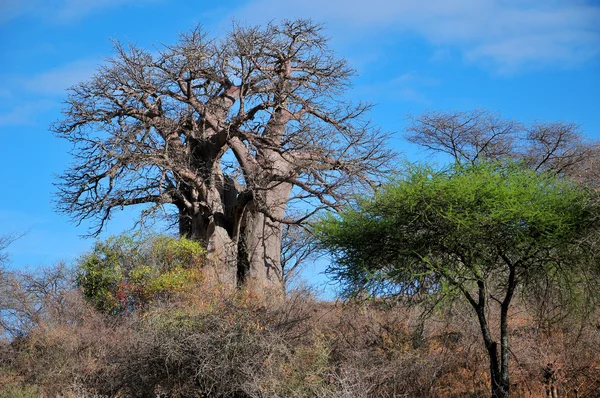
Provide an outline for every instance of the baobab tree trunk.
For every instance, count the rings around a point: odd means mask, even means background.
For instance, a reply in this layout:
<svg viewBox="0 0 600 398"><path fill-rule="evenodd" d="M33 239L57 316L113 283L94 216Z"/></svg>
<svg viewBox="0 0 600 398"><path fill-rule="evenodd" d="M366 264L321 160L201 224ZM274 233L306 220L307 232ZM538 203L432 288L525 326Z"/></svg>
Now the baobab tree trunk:
<svg viewBox="0 0 600 398"><path fill-rule="evenodd" d="M209 237L207 243L207 263L205 266L205 275L207 279L211 284L228 289L232 289L238 286L237 273L238 264L237 247L236 243L232 240L227 231L223 226L211 224L209 231Z"/></svg>
<svg viewBox="0 0 600 398"><path fill-rule="evenodd" d="M247 199L235 192L232 184L226 189L213 190L209 195L212 200L208 201L212 210L204 209L198 203L194 203L192 209L180 209L179 231L181 235L202 242L206 245L208 254L205 269L205 275L209 283L226 288L245 288L259 295L280 296L285 291L281 266L281 247L282 227L281 220L284 216L286 204L291 190L291 183L277 183L264 191L257 200L265 201L259 205L254 199L243 205L239 203ZM241 215L235 215L238 208L242 208ZM268 209L268 217L260 209Z"/></svg>
<svg viewBox="0 0 600 398"><path fill-rule="evenodd" d="M207 248L207 259L204 269L204 275L209 283L218 287L229 288L234 288L238 285L237 280L237 242L232 231L236 230L234 223L234 208L238 194L234 181L224 176L218 163L213 169L209 178L205 177L210 183L202 196L196 189L189 189L185 191L186 195L184 203L179 206L179 232L180 236L201 242Z"/></svg>
<svg viewBox="0 0 600 398"><path fill-rule="evenodd" d="M281 223L273 221L261 213L249 213L246 220L246 224L239 252L238 284L254 292L261 292L278 293L283 287L280 259L281 251Z"/></svg>
<svg viewBox="0 0 600 398"><path fill-rule="evenodd" d="M287 200L291 191L291 184L280 183L271 187L264 195L266 208L270 210L268 216L256 209L256 204L251 204L245 218L243 240L240 252L240 267L238 275L238 282L242 285L255 292L263 292L272 295L281 295L284 291L283 273L281 266L281 256L282 224L279 220L283 219Z"/></svg>
<svg viewBox="0 0 600 398"><path fill-rule="evenodd" d="M237 286L237 256L236 243L232 240L225 224L225 220L213 214L208 214L197 209L199 206L194 204L196 210L190 212L180 211L179 224L179 230L180 236L201 242L206 246L208 254L206 263L204 267L204 274L207 280L210 283L219 287L230 288Z"/></svg>

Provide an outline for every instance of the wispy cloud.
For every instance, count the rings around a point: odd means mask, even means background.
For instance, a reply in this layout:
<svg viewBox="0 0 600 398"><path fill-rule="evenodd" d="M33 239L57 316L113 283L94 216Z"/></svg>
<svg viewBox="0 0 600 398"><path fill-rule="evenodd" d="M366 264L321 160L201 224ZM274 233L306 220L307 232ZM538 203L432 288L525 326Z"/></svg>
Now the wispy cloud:
<svg viewBox="0 0 600 398"><path fill-rule="evenodd" d="M93 13L94 12L110 8L114 8L128 4L135 5L152 2L157 0L96 0L92 1L88 0L62 0L62 6L57 13L58 19L67 20L78 19Z"/></svg>
<svg viewBox="0 0 600 398"><path fill-rule="evenodd" d="M600 6L583 0L548 0L543 2L530 0L434 0L426 1L404 0L373 0L367 1L345 0L305 0L301 2L282 3L278 0L258 0L235 12L251 23L294 16L309 17L319 21L327 21L336 30L342 30L345 37L357 34L368 35L371 30L380 33L382 29L418 34L438 48L455 47L461 51L466 61L491 65L496 71L507 72L552 65L571 66L580 65L600 55Z"/></svg>
<svg viewBox="0 0 600 398"><path fill-rule="evenodd" d="M37 94L48 95L60 95L64 94L65 90L74 85L82 81L89 79L98 68L99 60L86 60L75 61L41 73L29 78L25 78L21 77L17 79L21 81L23 86L29 91Z"/></svg>
<svg viewBox="0 0 600 398"><path fill-rule="evenodd" d="M440 84L439 79L434 78L421 74L414 72L406 72L392 79L391 83L399 85L408 85L406 84L425 86L436 86Z"/></svg>
<svg viewBox="0 0 600 398"><path fill-rule="evenodd" d="M65 22L80 19L95 12L126 5L137 5L161 0L60 0L56 1L38 0L2 0L0 3L0 24L4 23L18 17L27 16L54 22Z"/></svg>
<svg viewBox="0 0 600 398"><path fill-rule="evenodd" d="M37 101L26 102L15 106L11 109L4 113L0 113L0 127L15 126L37 126L40 122L40 115L45 112L56 107L57 103L46 100L35 100Z"/></svg>
<svg viewBox="0 0 600 398"><path fill-rule="evenodd" d="M98 68L99 60L85 59L76 61L30 76L23 75L7 77L3 76L7 86L0 90L0 107L5 111L0 113L0 127L7 126L29 126L38 125L46 112L59 106L59 98L64 97L66 89L82 81L89 79Z"/></svg>
<svg viewBox="0 0 600 398"><path fill-rule="evenodd" d="M379 101L383 99L388 99L417 104L417 105L428 106L432 103L431 99L427 97L426 92L429 87L436 86L440 84L439 80L414 72L407 72L388 80L368 84L358 85L354 90L355 93L366 98L371 98L375 101Z"/></svg>
<svg viewBox="0 0 600 398"><path fill-rule="evenodd" d="M18 16L32 12L34 12L37 3L41 3L36 0L29 0L31 1L23 0L3 0L0 4L0 24L9 21Z"/></svg>

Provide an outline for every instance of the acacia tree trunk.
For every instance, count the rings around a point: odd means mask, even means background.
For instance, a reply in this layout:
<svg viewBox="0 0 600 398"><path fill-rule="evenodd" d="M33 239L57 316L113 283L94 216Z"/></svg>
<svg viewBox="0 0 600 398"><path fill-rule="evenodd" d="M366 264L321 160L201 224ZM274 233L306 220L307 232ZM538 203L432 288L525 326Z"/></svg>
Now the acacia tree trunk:
<svg viewBox="0 0 600 398"><path fill-rule="evenodd" d="M509 397L509 385L508 372L503 372L503 365L501 359L499 359L497 342L492 339L488 327L487 329L487 324L481 326L481 319L480 324L483 332L484 326L487 332L483 334L485 347L488 354L490 369L490 375L492 398L505 398Z"/></svg>
<svg viewBox="0 0 600 398"><path fill-rule="evenodd" d="M514 290L514 277L513 280L512 289L509 290L503 304L501 318L500 355L499 354L497 341L492 338L486 313L486 303L487 289L484 281L478 281L478 298L477 302L468 292L464 291L467 298L477 315L485 347L488 355L489 362L491 389L491 394L492 398L508 398L510 385L509 381L508 358L507 310Z"/></svg>

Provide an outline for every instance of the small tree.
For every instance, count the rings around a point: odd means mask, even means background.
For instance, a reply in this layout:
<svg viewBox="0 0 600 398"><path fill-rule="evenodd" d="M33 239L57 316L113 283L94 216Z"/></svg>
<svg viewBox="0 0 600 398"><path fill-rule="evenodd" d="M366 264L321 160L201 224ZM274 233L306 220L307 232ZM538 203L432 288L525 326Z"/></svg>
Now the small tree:
<svg viewBox="0 0 600 398"><path fill-rule="evenodd" d="M24 234L6 234L4 235L0 235L0 267L5 266L9 261L9 255L6 250L11 244L20 238L24 236Z"/></svg>
<svg viewBox="0 0 600 398"><path fill-rule="evenodd" d="M508 165L484 164L454 167L439 173L427 167L413 167L404 178L379 190L372 199L361 199L338 216L329 216L316 224L316 232L323 245L332 252L334 260L329 271L344 284L347 294L367 290L373 293L393 293L409 295L441 293L445 295L464 297L475 311L489 359L492 397L507 397L509 393L509 311L516 292L528 293L528 287L545 278L559 281L579 294L597 279L589 278L590 272L598 272L597 263L591 255L595 250L599 206L593 191L549 173L539 173L510 162ZM489 310L491 303L500 306L499 319L492 319Z"/></svg>
<svg viewBox="0 0 600 398"><path fill-rule="evenodd" d="M298 281L301 270L309 261L314 261L318 254L318 250L317 243L314 236L306 227L294 224L288 224L283 228L282 239L281 262L284 284L287 289L293 286L294 282Z"/></svg>

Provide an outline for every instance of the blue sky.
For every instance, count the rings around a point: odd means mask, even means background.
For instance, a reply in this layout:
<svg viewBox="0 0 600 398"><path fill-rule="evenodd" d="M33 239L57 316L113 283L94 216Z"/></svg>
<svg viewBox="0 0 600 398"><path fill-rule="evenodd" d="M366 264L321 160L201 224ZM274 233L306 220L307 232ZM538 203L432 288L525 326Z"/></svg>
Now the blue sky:
<svg viewBox="0 0 600 398"><path fill-rule="evenodd" d="M347 58L358 72L347 98L374 102L371 119L384 130L401 132L409 114L417 115L428 110L467 110L480 107L499 112L505 117L521 121L568 121L580 124L585 135L600 140L600 2L572 0L368 0L304 0L298 3L275 0L232 1L102 0L1 0L0 9L0 134L4 148L0 160L0 234L29 231L10 248L14 268L33 267L63 260L70 261L89 248L94 241L77 237L86 232L86 225L78 226L53 211L53 178L69 164L68 145L55 138L47 129L59 116L66 88L89 77L112 51L110 39L117 39L144 47L174 42L179 34L200 23L215 35L225 32L234 20L246 25L303 17L324 23L333 48L339 56ZM131 213L114 218L104 236L131 228ZM396 137L390 144L414 161L425 156Z"/></svg>

